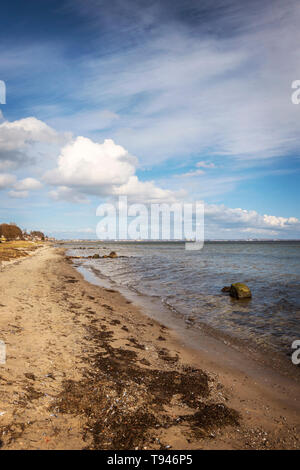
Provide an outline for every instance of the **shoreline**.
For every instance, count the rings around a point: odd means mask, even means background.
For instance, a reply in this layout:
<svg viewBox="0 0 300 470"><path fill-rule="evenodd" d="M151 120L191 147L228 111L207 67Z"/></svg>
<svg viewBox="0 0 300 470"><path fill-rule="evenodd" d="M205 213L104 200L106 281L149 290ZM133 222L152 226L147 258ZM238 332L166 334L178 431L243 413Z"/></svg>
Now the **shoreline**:
<svg viewBox="0 0 300 470"><path fill-rule="evenodd" d="M240 361L244 364L242 370L249 372L250 364L253 372L253 378L259 379L259 375L256 369L261 369L264 374L267 369L269 378L273 376L280 377L280 381L289 380L300 385L300 370L292 364L290 357L288 358L281 352L271 349L265 349L260 347L254 343L216 329L200 321L195 325L186 322L182 314L169 306L164 304L159 297L152 297L129 289L119 285L114 281L101 273L95 268L90 266L86 266L82 263L77 265L74 263L75 269L89 282L100 287L114 289L121 293L126 299L131 301L138 306L146 315L170 328L176 332L179 342L189 349L193 349L209 356L216 361L225 360L225 364L237 368L241 367ZM236 360L237 355L242 356L243 360Z"/></svg>
<svg viewBox="0 0 300 470"><path fill-rule="evenodd" d="M173 256L170 250L165 251L162 246L155 259L154 271L152 274L151 259L151 248L143 249L136 243L130 250L124 249L122 243L100 244L80 242L76 244L66 242L67 253L78 268L88 273L88 280L94 281L92 271L96 276L96 284L118 290L127 298L140 305L143 311L172 328L174 324L183 338L188 329L198 331L201 345L206 336L211 336L235 349L236 354L246 354L250 360L272 369L294 380L300 381L300 369L292 364L292 342L298 338L297 315L297 303L295 299L291 301L285 290L289 288L284 279L276 281L278 288L273 292L267 282L263 290L261 276L248 278L246 273L244 277L253 291L253 299L249 301L237 301L222 293L220 286L231 283L226 277L235 278L235 274L223 274L231 271L228 265L228 256L214 273L207 292L207 278L200 272L199 267L187 261L186 274L182 254L177 248ZM90 258L108 254L108 252L117 249L119 260L105 261ZM194 271L197 282L190 279L189 284L185 286L182 277L190 275ZM174 270L174 259L178 258L178 273ZM207 252L203 262L205 267L209 261ZM166 267L160 261L162 256L166 256ZM162 277L162 288L159 281L160 272ZM272 291L272 296L267 294ZM145 263L141 261L145 257Z"/></svg>
<svg viewBox="0 0 300 470"><path fill-rule="evenodd" d="M252 377L221 362L217 365L204 353L188 347L181 341L176 332L146 315L140 308L116 291L89 284L66 258L63 249L47 245L29 256L0 270L0 283L5 286L0 296L0 338L7 344L7 363L0 366L0 443L3 449L165 449L299 449L299 402L295 400L294 392L280 385L276 391L267 383L257 383Z"/></svg>

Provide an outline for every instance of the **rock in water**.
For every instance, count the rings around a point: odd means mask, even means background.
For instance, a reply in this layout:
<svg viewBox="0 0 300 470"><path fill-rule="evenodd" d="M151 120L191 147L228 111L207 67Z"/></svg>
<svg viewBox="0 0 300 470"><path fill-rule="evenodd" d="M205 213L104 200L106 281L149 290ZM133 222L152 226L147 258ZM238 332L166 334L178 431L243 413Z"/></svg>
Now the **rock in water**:
<svg viewBox="0 0 300 470"><path fill-rule="evenodd" d="M236 299L251 298L252 296L251 292L248 286L242 283L235 283L231 285L230 290L230 296L236 298Z"/></svg>
<svg viewBox="0 0 300 470"><path fill-rule="evenodd" d="M94 259L99 259L100 257L100 255L99 254L95 254L91 257Z"/></svg>
<svg viewBox="0 0 300 470"><path fill-rule="evenodd" d="M114 251L110 252L110 254L108 256L111 258L116 258L117 257L117 253Z"/></svg>

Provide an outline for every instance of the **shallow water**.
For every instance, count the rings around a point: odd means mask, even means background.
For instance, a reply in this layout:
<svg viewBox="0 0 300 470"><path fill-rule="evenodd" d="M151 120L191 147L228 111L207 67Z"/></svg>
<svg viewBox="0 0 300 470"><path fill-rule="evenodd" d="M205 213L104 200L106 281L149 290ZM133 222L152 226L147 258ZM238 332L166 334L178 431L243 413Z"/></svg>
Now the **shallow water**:
<svg viewBox="0 0 300 470"><path fill-rule="evenodd" d="M91 268L99 275L111 279L117 286L121 286L148 296L160 298L165 305L175 310L196 326L204 323L217 330L238 338L250 341L264 348L270 348L290 355L292 342L296 339L300 339L300 242L242 242L214 242L206 243L202 251L185 251L183 243L100 243L79 242L68 245L69 254L87 256L97 253L101 255L106 254L113 250L123 257L115 259L80 260L86 267ZM221 292L221 288L234 282L245 282L252 290L252 299L240 301L231 298Z"/></svg>

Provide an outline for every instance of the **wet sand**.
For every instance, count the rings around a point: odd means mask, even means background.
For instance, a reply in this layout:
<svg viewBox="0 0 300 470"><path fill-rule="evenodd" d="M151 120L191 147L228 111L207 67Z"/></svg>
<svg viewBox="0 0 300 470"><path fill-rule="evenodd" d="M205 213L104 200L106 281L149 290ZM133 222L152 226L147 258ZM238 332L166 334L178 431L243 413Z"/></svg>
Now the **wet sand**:
<svg viewBox="0 0 300 470"><path fill-rule="evenodd" d="M283 381L277 388L245 371L246 367L238 368L230 361L218 360L218 356L184 344L176 331L145 315L141 309L118 292L88 283L75 269L62 250L46 245L26 257L0 268L0 339L5 341L7 349L7 363L0 366L0 445L2 449L274 449L299 449L299 385Z"/></svg>

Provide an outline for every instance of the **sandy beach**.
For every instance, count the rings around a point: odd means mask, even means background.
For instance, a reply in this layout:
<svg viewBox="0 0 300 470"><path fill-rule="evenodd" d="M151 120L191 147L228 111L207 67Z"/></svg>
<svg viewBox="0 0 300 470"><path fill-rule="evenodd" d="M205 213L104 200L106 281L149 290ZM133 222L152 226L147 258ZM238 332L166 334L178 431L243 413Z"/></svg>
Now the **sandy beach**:
<svg viewBox="0 0 300 470"><path fill-rule="evenodd" d="M0 365L0 447L4 449L299 449L299 385L283 381L277 389L227 364L215 363L212 357L184 344L175 331L148 317L140 308L116 291L90 284L77 271L62 249L45 244L25 257L0 265L0 339L6 343L7 362Z"/></svg>

